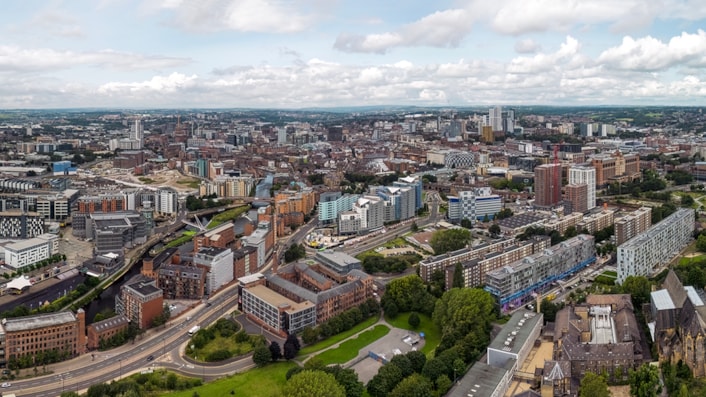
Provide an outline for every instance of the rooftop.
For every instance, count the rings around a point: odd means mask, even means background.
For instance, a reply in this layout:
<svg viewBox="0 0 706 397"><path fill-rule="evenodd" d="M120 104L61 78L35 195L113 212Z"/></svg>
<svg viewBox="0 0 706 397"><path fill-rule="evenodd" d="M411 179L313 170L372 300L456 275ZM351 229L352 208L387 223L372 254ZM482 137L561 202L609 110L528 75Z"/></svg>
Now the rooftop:
<svg viewBox="0 0 706 397"><path fill-rule="evenodd" d="M98 332L102 332L107 330L116 328L120 327L129 323L129 319L122 315L118 315L101 321L99 321L89 325L89 326L94 328Z"/></svg>
<svg viewBox="0 0 706 397"><path fill-rule="evenodd" d="M261 284L256 285L245 289L250 293L274 307L281 308L290 307L284 311L297 311L314 306L312 302L305 300L299 303L285 297Z"/></svg>
<svg viewBox="0 0 706 397"><path fill-rule="evenodd" d="M72 323L76 321L76 317L74 313L69 311L63 311L61 312L40 314L15 318L3 319L2 322L2 328L7 332L15 332L42 328L64 324Z"/></svg>
<svg viewBox="0 0 706 397"><path fill-rule="evenodd" d="M487 348L499 351L504 351L509 353L518 354L522 347L527 341L537 323L542 321L543 315L524 310L520 310L515 312L511 318L503 327L499 333Z"/></svg>
<svg viewBox="0 0 706 397"><path fill-rule="evenodd" d="M446 396L449 397L491 397L496 395L495 392L504 377L509 370L508 368L499 368L491 366L479 361L474 364L465 375L450 391ZM507 367L511 365L514 360L509 360Z"/></svg>

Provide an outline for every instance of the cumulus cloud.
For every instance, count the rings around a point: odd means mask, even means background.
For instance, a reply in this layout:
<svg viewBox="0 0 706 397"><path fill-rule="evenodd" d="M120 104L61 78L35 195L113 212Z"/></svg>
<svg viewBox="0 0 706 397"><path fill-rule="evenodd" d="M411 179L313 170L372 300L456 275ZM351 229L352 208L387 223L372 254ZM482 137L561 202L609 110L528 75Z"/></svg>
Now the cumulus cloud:
<svg viewBox="0 0 706 397"><path fill-rule="evenodd" d="M339 35L334 44L334 48L347 52L384 53L395 47L416 46L445 47L456 47L469 32L472 24L471 16L466 9L449 9L428 15L395 31L364 35L345 33Z"/></svg>
<svg viewBox="0 0 706 397"><path fill-rule="evenodd" d="M185 0L153 0L145 2L142 8L145 12L150 13L166 10L170 11L171 22L179 28L190 31L207 32L228 30L246 32L285 33L298 32L308 29L319 17L313 10L308 12L302 10L307 8L307 1L283 0L201 0L197 1Z"/></svg>
<svg viewBox="0 0 706 397"><path fill-rule="evenodd" d="M198 77L195 75L188 76L175 72L167 76L155 76L146 81L130 83L115 82L111 82L101 85L98 89L98 93L116 93L150 91L172 93L180 89L187 88L195 85L195 81Z"/></svg>
<svg viewBox="0 0 706 397"><path fill-rule="evenodd" d="M434 63L402 60L376 65L335 62L325 58L295 59L284 65L235 65L219 67L208 74L196 74L175 68L173 73L159 73L139 78L106 78L103 83L92 86L70 84L60 79L57 74L19 74L0 89L0 106L20 106L31 103L33 107L62 106L121 106L144 107L156 106L221 107L274 107L297 108L313 106L387 105L392 104L429 105L477 105L502 103L527 104L591 104L692 103L694 98L706 98L706 83L697 65L702 60L690 48L703 40L704 33L700 31L693 34L683 34L657 46L669 61L655 60L655 65L669 71L677 69L680 73L656 73L651 69L631 67L640 62L649 63L646 57L655 56L654 52L642 48L655 39L647 37L631 39L630 44L618 43L598 57L590 57L584 51L581 42L572 36L566 36L563 41L529 55L518 56L506 62L490 59L458 60L454 62ZM61 64L53 53L42 53L46 63L40 66ZM627 68L616 61L632 56L638 60L627 61ZM693 65L686 70L673 60L678 59ZM6 58L0 55L0 70L8 65ZM60 59L69 55L60 53Z"/></svg>
<svg viewBox="0 0 706 397"><path fill-rule="evenodd" d="M100 67L107 67L122 70L159 69L183 65L191 62L191 60L184 58L157 56L121 52L110 50L87 52L62 51L46 48L22 48L15 46L0 46L0 71L26 72L47 71L59 69L66 69L77 66L84 65Z"/></svg>
<svg viewBox="0 0 706 397"><path fill-rule="evenodd" d="M661 71L678 65L691 66L706 66L706 32L698 30L696 34L683 33L679 36L673 37L666 43L650 36L636 39L629 36L624 37L620 45L603 51L598 58L598 62L603 63L608 67L626 70Z"/></svg>
<svg viewBox="0 0 706 397"><path fill-rule="evenodd" d="M517 53L524 54L533 53L537 52L541 48L538 43L531 39L524 39L516 42L514 48Z"/></svg>

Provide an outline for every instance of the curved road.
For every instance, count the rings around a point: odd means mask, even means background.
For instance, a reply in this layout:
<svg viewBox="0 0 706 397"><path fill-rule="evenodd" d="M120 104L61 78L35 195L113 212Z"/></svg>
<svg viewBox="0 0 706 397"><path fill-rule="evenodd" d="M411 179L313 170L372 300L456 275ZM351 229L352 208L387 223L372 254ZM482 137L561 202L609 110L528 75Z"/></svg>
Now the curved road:
<svg viewBox="0 0 706 397"><path fill-rule="evenodd" d="M213 379L243 371L253 366L252 359L247 356L222 365L212 365L190 362L181 356L182 346L189 340L188 331L195 323L203 326L211 324L237 307L237 284L233 284L212 297L207 303L203 303L184 320L177 320L164 329L156 331L151 330L138 341L109 351L82 355L70 361L48 365L49 369L71 368L67 371L59 370L53 374L13 381L11 387L2 389L3 392L14 393L19 396L38 397L51 397L60 395L64 391L73 390L77 391L84 390L94 384L103 383L120 378L125 375L155 367L163 367L195 378ZM361 252L377 244L408 232L411 227L408 223L391 229L388 233L374 237L353 247L348 251L352 254ZM313 221L276 245L273 255L261 272L267 271L277 256L281 255L291 241L301 239L315 226ZM421 220L420 227L437 221L439 216L438 209L439 200L433 198L431 215ZM155 357L156 361L147 361L149 356Z"/></svg>

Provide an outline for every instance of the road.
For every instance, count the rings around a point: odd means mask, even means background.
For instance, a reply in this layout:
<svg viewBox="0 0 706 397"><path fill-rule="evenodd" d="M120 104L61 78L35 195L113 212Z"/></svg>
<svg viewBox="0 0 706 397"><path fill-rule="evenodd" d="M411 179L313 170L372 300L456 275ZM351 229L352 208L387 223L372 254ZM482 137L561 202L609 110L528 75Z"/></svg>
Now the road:
<svg viewBox="0 0 706 397"><path fill-rule="evenodd" d="M188 320L181 320L165 329L154 332L130 345L126 345L110 351L95 353L95 360L91 361L91 354L87 354L68 362L48 366L51 371L52 367L71 368L74 363L75 368L52 375L23 380L13 381L11 387L2 391L13 392L19 396L46 397L59 395L63 390L83 390L94 384L107 382L131 373L149 368L153 364L159 367L166 367L188 376L212 379L244 370L252 365L252 360L248 357L218 366L201 365L192 363L181 358L180 348L189 340L188 329L195 324L211 324L234 309L237 303L237 286L233 285L217 294L206 304L201 304ZM146 361L149 356L158 357L155 362Z"/></svg>
<svg viewBox="0 0 706 397"><path fill-rule="evenodd" d="M107 382L121 378L125 375L154 367L167 368L188 376L210 380L246 370L253 366L252 360L249 356L221 365L214 365L195 363L181 356L182 348L189 339L187 332L194 324L206 326L232 311L237 306L237 284L233 284L216 294L206 303L202 303L184 320L176 320L161 330L149 330L145 336L131 344L125 345L109 351L83 355L69 361L49 365L48 369L55 374L13 381L11 387L3 389L3 392L12 392L18 396L41 397L50 397L59 395L64 391L73 390L77 391L84 390L94 384ZM315 219L298 229L295 233L278 241L272 256L261 271L267 272L276 260L292 242L300 242L315 226L318 220ZM354 250L362 251L382 242L409 232L411 224L392 227L389 232L359 244ZM437 221L439 216L438 207L438 199L432 201L431 213L428 217L417 219L420 227ZM156 357L156 361L147 361L150 356Z"/></svg>

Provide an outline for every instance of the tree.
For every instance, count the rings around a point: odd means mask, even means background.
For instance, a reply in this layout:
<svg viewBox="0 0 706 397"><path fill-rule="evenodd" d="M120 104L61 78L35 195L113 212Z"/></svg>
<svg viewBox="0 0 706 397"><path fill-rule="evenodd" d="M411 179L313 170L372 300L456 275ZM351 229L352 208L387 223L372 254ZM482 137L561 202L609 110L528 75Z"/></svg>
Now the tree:
<svg viewBox="0 0 706 397"><path fill-rule="evenodd" d="M353 370L349 368L345 369L339 365L329 367L324 366L324 371L325 371L333 375L338 383L345 388L346 397L361 397L364 391L363 383L359 381L357 373Z"/></svg>
<svg viewBox="0 0 706 397"><path fill-rule="evenodd" d="M438 357L434 357L426 362L421 374L430 379L437 379L439 376L447 374L449 370L448 366Z"/></svg>
<svg viewBox="0 0 706 397"><path fill-rule="evenodd" d="M555 321L556 315L560 307L556 304L548 299L549 298L544 298L540 304L540 311L544 316L545 321L549 321L551 322Z"/></svg>
<svg viewBox="0 0 706 397"><path fill-rule="evenodd" d="M284 344L284 357L286 360L290 360L294 358L298 353L301 347L298 339L295 334L289 334Z"/></svg>
<svg viewBox="0 0 706 397"><path fill-rule="evenodd" d="M408 324L414 329L415 329L419 326L420 322L420 319L417 313L413 312L409 315L408 320Z"/></svg>
<svg viewBox="0 0 706 397"><path fill-rule="evenodd" d="M282 394L289 397L346 397L345 389L336 380L334 376L324 371L313 370L305 370L291 377L283 387Z"/></svg>
<svg viewBox="0 0 706 397"><path fill-rule="evenodd" d="M377 374L370 380L367 386L368 393L373 397L384 397L388 395L404 377L400 368L389 363L384 365L379 369Z"/></svg>
<svg viewBox="0 0 706 397"><path fill-rule="evenodd" d="M406 312L415 311L430 315L434 309L434 297L429 293L423 280L418 275L411 275L392 280L388 284L381 303L386 310L389 301L393 301L396 305L400 312Z"/></svg>
<svg viewBox="0 0 706 397"><path fill-rule="evenodd" d="M495 302L492 296L488 292L478 288L467 288L459 289L455 288L446 292L437 302L432 318L442 331L442 340L437 350L437 354L463 341L463 358L468 362L478 349L484 349L489 339L489 332L492 322L495 318ZM435 375L429 379L436 379Z"/></svg>
<svg viewBox="0 0 706 397"><path fill-rule="evenodd" d="M416 233L419 229L419 228L416 222L413 221L410 226L410 231L414 233Z"/></svg>
<svg viewBox="0 0 706 397"><path fill-rule="evenodd" d="M499 225L497 223L493 223L488 229L488 230L494 238L501 234L501 229Z"/></svg>
<svg viewBox="0 0 706 397"><path fill-rule="evenodd" d="M270 345L269 349L271 353L271 357L272 361L276 361L280 359L282 356L282 352L280 346L277 341L273 340Z"/></svg>
<svg viewBox="0 0 706 397"><path fill-rule="evenodd" d="M414 368L413 370L412 363L406 355L399 354L394 356L389 362L389 364L396 365L401 370L403 377L407 377L414 373Z"/></svg>
<svg viewBox="0 0 706 397"><path fill-rule="evenodd" d="M463 268L460 262L457 262L454 268L454 270L452 282L452 288L463 288L465 284L465 282L463 272Z"/></svg>
<svg viewBox="0 0 706 397"><path fill-rule="evenodd" d="M406 355L410 362L412 366L413 371L416 373L421 373L426 362L426 355L420 351L413 350L407 353Z"/></svg>
<svg viewBox="0 0 706 397"><path fill-rule="evenodd" d="M270 349L264 345L260 345L255 348L253 354L253 361L257 366L261 367L269 363L272 359L272 355Z"/></svg>
<svg viewBox="0 0 706 397"><path fill-rule="evenodd" d="M310 344L314 343L318 340L319 336L319 330L320 329L308 326L302 330L302 341L306 344Z"/></svg>
<svg viewBox="0 0 706 397"><path fill-rule="evenodd" d="M445 230L441 230L434 232L430 241L430 245L434 250L435 254L438 255L464 248L471 243L471 234L469 230L465 229L447 229Z"/></svg>
<svg viewBox="0 0 706 397"><path fill-rule="evenodd" d="M608 386L604 377L591 372L586 372L583 378L580 383L579 392L579 397L610 397L610 392Z"/></svg>
<svg viewBox="0 0 706 397"><path fill-rule="evenodd" d="M706 252L706 234L700 234L698 238L696 243L696 247L699 251L704 252Z"/></svg>
<svg viewBox="0 0 706 397"><path fill-rule="evenodd" d="M432 397L432 385L428 379L418 374L414 374L404 379L393 389L389 395L391 397Z"/></svg>
<svg viewBox="0 0 706 397"><path fill-rule="evenodd" d="M628 276L622 284L623 292L631 295L635 308L638 309L645 303L649 302L651 290L651 283L645 276Z"/></svg>
<svg viewBox="0 0 706 397"><path fill-rule="evenodd" d="M636 370L630 369L629 373L630 395L633 397L656 397L661 393L662 389L659 379L658 367L647 364L643 364Z"/></svg>
<svg viewBox="0 0 706 397"><path fill-rule="evenodd" d="M464 228L468 229L472 229L473 225L471 220L467 218L463 218L460 223L460 225Z"/></svg>
<svg viewBox="0 0 706 397"><path fill-rule="evenodd" d="M442 375L437 378L435 382L436 386L436 388L440 396L445 395L447 391L451 388L453 384L449 377L446 375Z"/></svg>

